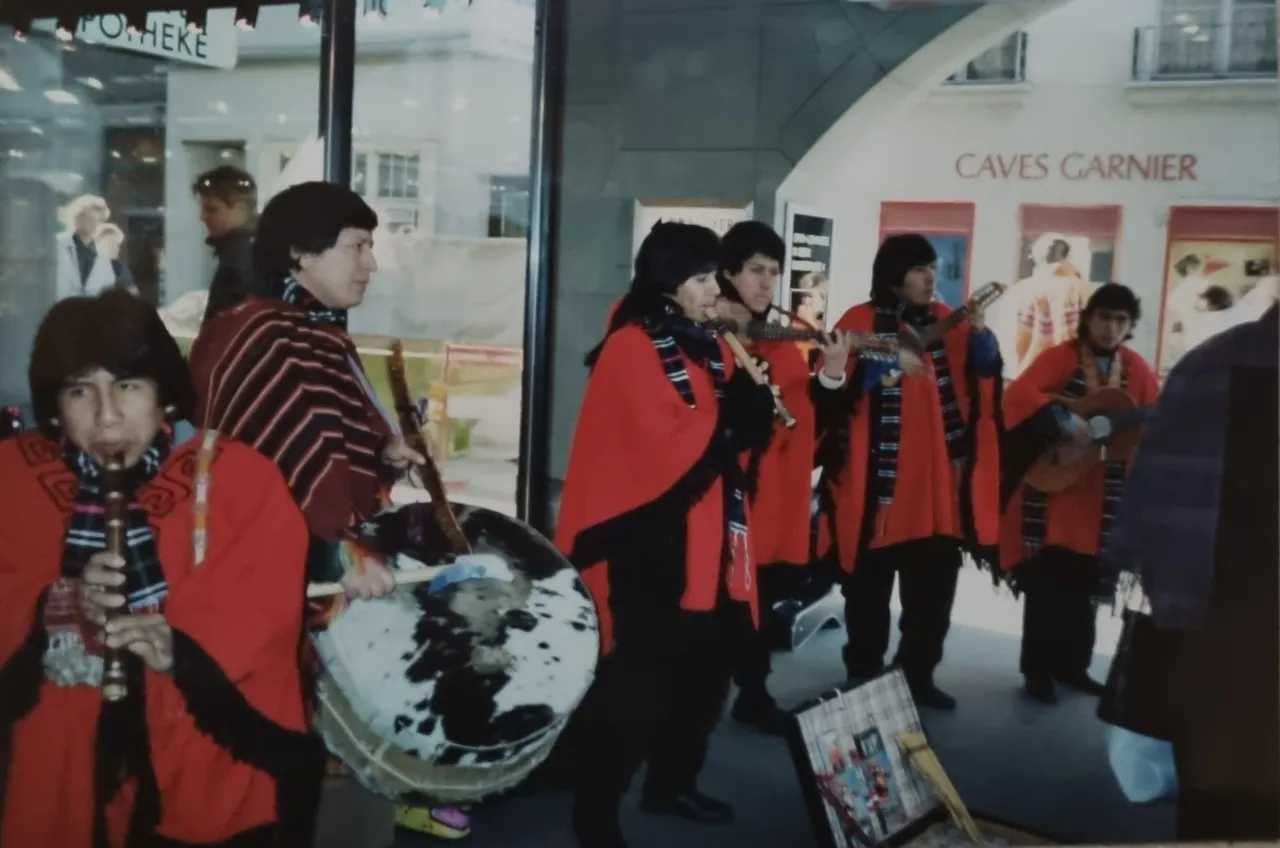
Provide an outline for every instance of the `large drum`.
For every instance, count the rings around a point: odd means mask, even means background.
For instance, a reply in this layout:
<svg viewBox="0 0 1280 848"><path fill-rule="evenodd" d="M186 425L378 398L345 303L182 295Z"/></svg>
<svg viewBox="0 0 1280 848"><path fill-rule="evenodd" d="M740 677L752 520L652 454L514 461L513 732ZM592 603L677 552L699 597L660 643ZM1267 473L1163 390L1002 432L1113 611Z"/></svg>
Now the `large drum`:
<svg viewBox="0 0 1280 848"><path fill-rule="evenodd" d="M600 646L595 606L577 572L549 541L520 521L489 509L455 504L455 513L476 554L495 554L504 560L515 580L465 580L432 595L428 586L400 589L384 598L350 604L326 630L311 637L323 664L316 727L328 747L367 788L392 800L467 803L512 789L544 761L593 680ZM367 541L395 557L399 568L417 568L444 551L444 541L425 503L385 511L366 527Z"/></svg>

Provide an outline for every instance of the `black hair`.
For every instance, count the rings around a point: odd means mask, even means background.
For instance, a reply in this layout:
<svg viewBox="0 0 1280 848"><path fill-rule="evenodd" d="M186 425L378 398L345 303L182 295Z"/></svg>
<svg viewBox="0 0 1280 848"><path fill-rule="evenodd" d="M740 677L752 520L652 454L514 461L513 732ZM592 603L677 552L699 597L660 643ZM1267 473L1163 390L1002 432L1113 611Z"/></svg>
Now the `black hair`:
<svg viewBox="0 0 1280 848"><path fill-rule="evenodd" d="M1140 299L1126 286L1112 281L1100 286L1092 293L1080 315L1077 333L1078 338L1088 341L1088 322L1095 310L1102 309L1127 313L1131 320L1131 331L1123 341L1128 341L1133 338L1132 329L1136 327L1141 315Z"/></svg>
<svg viewBox="0 0 1280 848"><path fill-rule="evenodd" d="M257 209L257 186L251 175L242 169L232 166L224 165L206 172L197 177L192 186L192 193L203 199L214 198L229 206L241 203L247 205L251 212Z"/></svg>
<svg viewBox="0 0 1280 848"><path fill-rule="evenodd" d="M46 435L56 439L62 431L54 422L59 413L59 395L71 382L100 368L119 378L145 378L155 382L160 406L173 408L174 419L188 419L194 414L196 392L182 352L153 306L124 289L110 289L95 297L72 297L56 303L45 316L36 333L28 370L28 381L38 428Z"/></svg>
<svg viewBox="0 0 1280 848"><path fill-rule="evenodd" d="M1184 277L1188 275L1193 268L1201 267L1202 263L1201 259L1195 254L1187 254L1177 261L1174 265L1174 269L1179 275Z"/></svg>
<svg viewBox="0 0 1280 848"><path fill-rule="evenodd" d="M286 188L267 203L258 221L253 251L254 268L263 282L269 287L294 274L300 268L294 252L305 254L321 254L334 246L343 230L351 228L373 231L378 227L378 216L359 195L345 187L325 182L306 182Z"/></svg>
<svg viewBox="0 0 1280 848"><path fill-rule="evenodd" d="M1212 311L1222 311L1228 309L1234 304L1235 300L1231 293L1224 287L1217 285L1210 285L1201 293L1200 297L1205 299Z"/></svg>
<svg viewBox="0 0 1280 848"><path fill-rule="evenodd" d="M1066 260L1070 254L1070 247L1069 243L1062 239L1054 239L1050 244L1046 252L1046 260L1050 262L1058 262Z"/></svg>
<svg viewBox="0 0 1280 848"><path fill-rule="evenodd" d="M586 355L585 363L589 368L594 365L609 335L629 323L658 321L670 307L670 298L683 283L695 276L716 272L722 244L714 231L698 225L659 221L644 239L635 258L634 274L629 291L618 304L603 340Z"/></svg>
<svg viewBox="0 0 1280 848"><path fill-rule="evenodd" d="M721 239L721 251L719 269L722 275L737 274L752 257L758 255L774 260L782 265L785 258L785 246L781 237L768 225L758 221L749 220L734 224Z"/></svg>
<svg viewBox="0 0 1280 848"><path fill-rule="evenodd" d="M873 261L871 289L871 299L878 303L887 303L896 300L895 290L903 285L906 274L914 268L931 265L937 261L936 251L925 237L916 233L889 235L880 246Z"/></svg>

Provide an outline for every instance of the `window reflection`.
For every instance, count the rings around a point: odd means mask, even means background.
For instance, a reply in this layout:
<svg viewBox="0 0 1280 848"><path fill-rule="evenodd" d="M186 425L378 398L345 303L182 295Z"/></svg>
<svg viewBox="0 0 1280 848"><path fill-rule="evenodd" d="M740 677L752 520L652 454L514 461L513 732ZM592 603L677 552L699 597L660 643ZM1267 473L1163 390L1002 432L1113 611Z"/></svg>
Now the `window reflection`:
<svg viewBox="0 0 1280 848"><path fill-rule="evenodd" d="M526 243L529 205L529 158L534 27L533 3L502 0L480 3L421 4L420 0L386 0L384 14L365 14L358 23L354 116L352 186L378 211L382 224L376 236L379 269L363 306L352 313L350 324L371 377L385 392L386 350L392 337L405 341L410 388L419 406L427 408L428 432L442 458L445 481L460 499L507 511L513 511L519 426Z"/></svg>
<svg viewBox="0 0 1280 848"><path fill-rule="evenodd" d="M198 328L216 263L191 185L199 175L225 164L246 169L258 183L283 171L282 155L314 133L318 118L319 32L300 24L298 6L267 6L258 13L255 32L237 30L232 9L210 10L201 42L159 36L180 30L165 14L142 21L143 36L95 44L125 16L107 16L59 34L57 21L36 21L24 38L0 26L0 404L26 403L25 361L39 318L56 298L121 284L160 306L172 332L187 344ZM148 55L162 41L170 55Z"/></svg>

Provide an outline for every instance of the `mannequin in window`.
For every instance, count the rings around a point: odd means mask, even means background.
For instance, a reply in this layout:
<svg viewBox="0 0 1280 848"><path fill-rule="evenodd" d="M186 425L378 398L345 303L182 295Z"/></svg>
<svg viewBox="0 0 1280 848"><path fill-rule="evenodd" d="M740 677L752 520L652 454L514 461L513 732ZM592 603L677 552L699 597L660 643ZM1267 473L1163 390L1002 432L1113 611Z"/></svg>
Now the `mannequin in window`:
<svg viewBox="0 0 1280 848"><path fill-rule="evenodd" d="M113 286L116 280L110 260L98 252L94 245L94 240L100 227L110 218L110 210L104 198L91 195L83 195L71 201L62 211L61 216L65 231L57 235L57 272L55 301L78 295L95 295Z"/></svg>

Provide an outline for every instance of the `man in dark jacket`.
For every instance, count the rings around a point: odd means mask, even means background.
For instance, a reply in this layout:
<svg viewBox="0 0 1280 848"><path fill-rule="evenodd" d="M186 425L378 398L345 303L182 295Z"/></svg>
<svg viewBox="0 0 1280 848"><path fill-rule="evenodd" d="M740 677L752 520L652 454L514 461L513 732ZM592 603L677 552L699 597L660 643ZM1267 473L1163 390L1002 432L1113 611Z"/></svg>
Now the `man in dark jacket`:
<svg viewBox="0 0 1280 848"><path fill-rule="evenodd" d="M230 166L223 166L200 175L191 188L199 204L200 219L208 234L207 243L213 248L218 264L211 283L203 323L207 323L219 312L244 300L247 295L256 291L252 261L252 241L256 224L257 190L253 178L243 170Z"/></svg>
<svg viewBox="0 0 1280 848"><path fill-rule="evenodd" d="M1161 661L1178 784L1178 840L1275 842L1280 836L1280 656L1276 635L1280 628L1276 600L1280 587L1276 525L1280 481L1277 477L1278 388L1277 351L1280 347L1280 307L1273 305L1261 319L1226 330L1187 353L1171 371L1134 461L1105 559L1112 569L1138 575L1157 629L1181 632L1181 638Z"/></svg>

